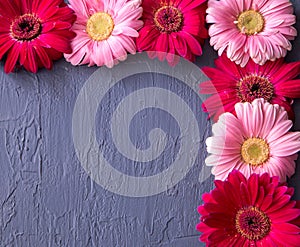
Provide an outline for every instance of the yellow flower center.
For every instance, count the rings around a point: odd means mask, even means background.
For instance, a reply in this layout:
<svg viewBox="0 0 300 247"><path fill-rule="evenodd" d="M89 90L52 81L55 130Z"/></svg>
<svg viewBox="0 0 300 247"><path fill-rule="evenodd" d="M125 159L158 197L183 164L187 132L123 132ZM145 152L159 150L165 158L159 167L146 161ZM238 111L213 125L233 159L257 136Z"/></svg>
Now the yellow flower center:
<svg viewBox="0 0 300 247"><path fill-rule="evenodd" d="M111 34L113 30L114 26L114 22L112 18L108 13L103 12L99 12L94 14L87 20L86 30L89 35L93 40L98 41L106 40Z"/></svg>
<svg viewBox="0 0 300 247"><path fill-rule="evenodd" d="M241 155L245 163L256 166L261 165L269 159L269 147L266 141L262 139L258 138L249 138L242 144L241 151Z"/></svg>
<svg viewBox="0 0 300 247"><path fill-rule="evenodd" d="M256 34L260 32L264 29L264 19L262 15L258 12L254 10L248 10L243 12L238 16L238 20L235 22L242 33L246 33L244 34L251 35Z"/></svg>

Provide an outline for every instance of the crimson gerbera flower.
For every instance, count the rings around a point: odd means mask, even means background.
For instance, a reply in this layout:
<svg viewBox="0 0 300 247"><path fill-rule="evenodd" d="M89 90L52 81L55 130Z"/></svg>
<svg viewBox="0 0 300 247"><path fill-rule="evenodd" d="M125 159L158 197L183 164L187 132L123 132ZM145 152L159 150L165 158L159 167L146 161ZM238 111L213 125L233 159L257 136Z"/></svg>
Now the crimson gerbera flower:
<svg viewBox="0 0 300 247"><path fill-rule="evenodd" d="M192 1L188 0L166 0L162 1L144 0L142 6L144 11L143 16L144 26L140 31L137 40L137 47L139 51L151 51L147 53L154 57L156 56L161 60L166 59L171 64L175 63L176 58L173 54L181 56L191 61L195 61L195 55L202 55L202 48L201 46L208 35L205 25L205 20L206 0L196 0Z"/></svg>
<svg viewBox="0 0 300 247"><path fill-rule="evenodd" d="M299 225L300 209L296 202L291 199L295 189L280 184L278 177L271 177L266 173L262 175L252 174L248 180L239 171L232 171L226 181L215 180L216 188L209 193L202 195L204 204L198 207L198 211L201 215L200 222L197 226L197 230L203 233L199 239L204 242L209 246L215 246L224 247L235 246L239 247L248 246L286 246L293 247L300 246L300 230Z"/></svg>
<svg viewBox="0 0 300 247"><path fill-rule="evenodd" d="M56 60L62 57L63 53L71 53L70 39L76 35L70 29L76 18L71 9L65 4L63 0L50 0L46 1L42 0L13 0L1 0L0 3L0 59L6 57L4 69L6 73L12 72L17 64L22 66L27 70L36 73L39 67L44 67L48 69L52 69L52 60Z"/></svg>
<svg viewBox="0 0 300 247"><path fill-rule="evenodd" d="M203 72L212 80L200 83L200 93L205 94L212 94L212 96L205 100L202 106L204 111L209 113L209 117L213 117L216 122L220 115L225 112L231 112L235 114L234 105L238 102L251 102L255 99L259 98L263 98L267 101L273 104L278 104L283 107L288 113L290 119L294 119L294 115L292 107L293 98L300 98L300 79L295 79L300 73L300 62L285 63L283 59L279 59L273 62L269 61L262 66L254 63L251 59L243 68L240 66L229 60L225 54L215 60L216 68L204 67Z"/></svg>

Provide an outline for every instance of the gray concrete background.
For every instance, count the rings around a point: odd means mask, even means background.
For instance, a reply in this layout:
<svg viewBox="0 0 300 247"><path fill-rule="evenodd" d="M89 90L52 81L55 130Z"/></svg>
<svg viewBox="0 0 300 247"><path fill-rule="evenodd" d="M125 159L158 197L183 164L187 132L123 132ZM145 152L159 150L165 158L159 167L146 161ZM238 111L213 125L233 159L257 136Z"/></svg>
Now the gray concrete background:
<svg viewBox="0 0 300 247"><path fill-rule="evenodd" d="M198 105L199 98L190 93L189 89L181 89L179 81L178 94L191 96L190 105L198 115L197 119L204 128L199 145L199 155L193 167L184 179L161 194L140 198L134 198L117 195L104 189L92 180L81 166L75 152L72 137L72 116L76 99L86 81L98 68L74 67L63 60L56 62L53 71L42 70L36 75L21 71L15 74L4 74L2 63L0 67L0 182L0 246L26 246L31 247L56 246L147 247L163 246L188 247L203 246L198 240L199 234L195 229L199 217L196 210L201 201L201 195L213 188L213 177L209 178L203 182L198 182L206 155L204 141L210 131L210 126ZM165 128L165 132L176 138L176 122L167 114L158 110L144 111L135 121L132 131L133 141L137 145L147 145L147 138L143 135L153 128ZM122 172L136 176L140 176L158 173L165 169L164 163L148 163L149 167L142 167L135 162L125 161L114 167ZM150 84L157 86L155 81L143 74L126 80L117 87L117 91L134 91L139 86ZM217 55L206 42L203 56L198 58L196 63L200 68L204 66L213 66L213 60ZM293 51L288 54L286 61L295 61L300 59L300 37L293 42ZM98 113L100 116L116 105L118 98L113 92ZM300 175L300 165L298 165L297 172L289 182L295 189L295 198L300 199L299 179ZM294 108L296 113L295 130L300 130L300 101L296 99ZM170 147L170 151L164 154L163 160L171 160L176 151L176 141ZM164 80L167 85L176 85L175 79L158 76L158 80ZM300 17L300 3L294 0L295 12ZM101 130L103 121L97 117L95 126ZM97 140L105 140L98 130ZM300 23L295 26L300 32ZM115 154L111 153L112 161Z"/></svg>

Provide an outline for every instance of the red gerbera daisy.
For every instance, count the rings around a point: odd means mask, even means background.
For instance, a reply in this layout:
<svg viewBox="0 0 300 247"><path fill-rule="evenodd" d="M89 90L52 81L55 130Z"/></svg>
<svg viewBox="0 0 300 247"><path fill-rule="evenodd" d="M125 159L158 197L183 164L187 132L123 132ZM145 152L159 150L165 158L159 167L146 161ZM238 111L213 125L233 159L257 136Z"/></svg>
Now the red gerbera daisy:
<svg viewBox="0 0 300 247"><path fill-rule="evenodd" d="M202 48L201 46L208 35L205 25L205 20L206 0L168 0L162 1L144 0L142 6L144 11L143 16L144 26L140 31L137 40L137 47L139 51L149 51L150 56L157 57L161 60L167 59L170 64L176 63L174 54L179 55L191 61L195 61L195 55L202 55Z"/></svg>
<svg viewBox="0 0 300 247"><path fill-rule="evenodd" d="M251 103L254 99L263 98L267 101L273 104L278 104L283 107L288 113L290 119L294 119L294 114L291 106L293 98L300 98L300 79L295 79L300 73L300 62L285 63L283 59L279 59L273 62L269 61L262 66L257 64L255 64L251 59L244 68L241 67L228 59L225 54L215 60L216 68L204 67L203 72L212 80L200 83L200 93L205 94L212 94L212 96L205 100L203 104L203 110L209 113L209 117L213 117L216 122L220 115L225 112L231 112L235 114L234 105L238 102L247 102Z"/></svg>
<svg viewBox="0 0 300 247"><path fill-rule="evenodd" d="M290 200L295 190L279 183L278 177L271 177L266 173L262 175L254 174L247 180L239 171L232 171L226 181L215 180L216 188L209 193L203 195L204 204L199 206L198 210L201 215L201 221L197 226L197 230L203 233L199 239L204 242L209 246L217 246L224 247L235 246L239 247L248 246L286 246L293 247L300 246L300 233L299 222L300 212L299 205L296 205L296 201Z"/></svg>
<svg viewBox="0 0 300 247"><path fill-rule="evenodd" d="M12 72L17 64L21 65L27 70L36 73L39 67L44 67L48 69L52 69L52 60L56 60L62 57L63 53L71 53L70 39L76 35L69 30L76 18L71 9L65 4L63 0L51 0L47 1L41 0L1 0L0 3L0 59L6 57L4 69L6 73Z"/></svg>

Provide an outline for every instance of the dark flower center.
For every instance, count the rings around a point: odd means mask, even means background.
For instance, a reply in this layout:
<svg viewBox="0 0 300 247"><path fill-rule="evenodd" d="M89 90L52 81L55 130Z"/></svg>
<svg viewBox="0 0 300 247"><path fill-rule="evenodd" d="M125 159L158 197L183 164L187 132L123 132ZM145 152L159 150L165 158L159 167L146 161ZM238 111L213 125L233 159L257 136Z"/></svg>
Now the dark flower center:
<svg viewBox="0 0 300 247"><path fill-rule="evenodd" d="M274 89L273 85L267 78L255 75L250 75L243 78L239 81L237 85L238 91L238 95L239 97L242 102L251 102L255 99L259 98L263 98L267 101L269 101L273 98Z"/></svg>
<svg viewBox="0 0 300 247"><path fill-rule="evenodd" d="M154 22L157 28L162 32L170 33L180 31L182 26L183 18L183 16L180 10L172 6L163 6L156 11L154 15Z"/></svg>
<svg viewBox="0 0 300 247"><path fill-rule="evenodd" d="M35 15L29 14L24 14L24 15L17 17L12 23L10 27L10 30L12 37L20 41L28 41L38 37L41 32L42 28L41 21Z"/></svg>
<svg viewBox="0 0 300 247"><path fill-rule="evenodd" d="M238 211L235 218L235 225L237 232L247 239L256 241L261 239L268 235L270 231L271 227L270 219L269 218L266 214L256 207L250 206L249 207L243 208Z"/></svg>

